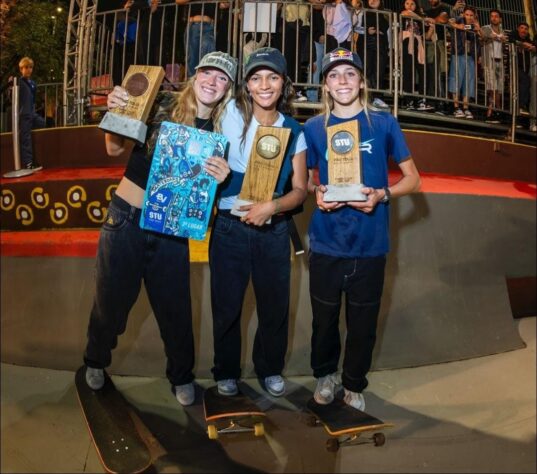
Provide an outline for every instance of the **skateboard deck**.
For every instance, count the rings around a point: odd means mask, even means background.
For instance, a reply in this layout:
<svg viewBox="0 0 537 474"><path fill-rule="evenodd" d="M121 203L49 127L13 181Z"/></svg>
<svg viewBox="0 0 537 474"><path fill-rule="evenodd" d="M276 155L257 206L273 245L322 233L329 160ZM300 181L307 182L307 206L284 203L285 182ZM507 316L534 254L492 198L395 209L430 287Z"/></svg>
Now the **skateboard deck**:
<svg viewBox="0 0 537 474"><path fill-rule="evenodd" d="M88 386L85 380L85 366L77 370L75 377L75 383L78 399L84 415L92 440L102 464L106 471L110 473L140 473L147 469L152 463L150 450L138 432L137 423L139 419L131 406L116 388L110 377L105 373L105 384L101 390L95 391Z"/></svg>
<svg viewBox="0 0 537 474"><path fill-rule="evenodd" d="M246 396L240 393L234 396L224 396L219 394L216 386L206 389L204 395L204 409L205 417L208 427L207 432L210 439L217 439L219 434L223 434L245 432L253 432L255 436L262 436L264 432L263 420L266 415Z"/></svg>
<svg viewBox="0 0 537 474"><path fill-rule="evenodd" d="M312 397L307 403L307 408L313 415L312 423L316 425L318 421L323 425L328 434L332 436L327 442L326 448L330 451L337 451L341 445L359 444L363 444L367 442L371 442L378 446L382 446L385 442L385 437L383 433L375 432L372 436L369 441L357 441L362 433L374 431L394 426L364 412L351 407L339 398L335 398L332 403L325 405L317 404Z"/></svg>

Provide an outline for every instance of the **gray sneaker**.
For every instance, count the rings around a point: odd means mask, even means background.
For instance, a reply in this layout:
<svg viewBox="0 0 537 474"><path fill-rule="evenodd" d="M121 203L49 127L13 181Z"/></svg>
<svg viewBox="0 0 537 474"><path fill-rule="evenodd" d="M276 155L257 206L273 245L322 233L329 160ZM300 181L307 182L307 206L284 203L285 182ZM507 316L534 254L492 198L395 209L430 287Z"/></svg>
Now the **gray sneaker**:
<svg viewBox="0 0 537 474"><path fill-rule="evenodd" d="M104 370L102 369L87 367L85 377L87 384L91 389L96 390L100 390L104 385L105 380L104 375Z"/></svg>
<svg viewBox="0 0 537 474"><path fill-rule="evenodd" d="M285 392L285 382L283 378L279 375L270 376L265 378L264 383L265 381L265 386L268 392L272 395L277 397L282 396Z"/></svg>
<svg viewBox="0 0 537 474"><path fill-rule="evenodd" d="M186 406L190 405L194 402L195 396L195 392L193 383L186 383L188 384L179 385L175 386L175 394L176 398L182 406Z"/></svg>
<svg viewBox="0 0 537 474"><path fill-rule="evenodd" d="M238 395L238 390L237 381L234 379L226 379L224 380L217 381L218 394L228 396Z"/></svg>
<svg viewBox="0 0 537 474"><path fill-rule="evenodd" d="M355 392L345 389L344 402L348 405L358 410L363 411L365 410L365 400L362 393Z"/></svg>
<svg viewBox="0 0 537 474"><path fill-rule="evenodd" d="M340 383L336 373L333 373L326 376L319 378L317 382L317 386L314 395L314 399L318 404L325 405L331 403L334 399L335 390L337 385Z"/></svg>

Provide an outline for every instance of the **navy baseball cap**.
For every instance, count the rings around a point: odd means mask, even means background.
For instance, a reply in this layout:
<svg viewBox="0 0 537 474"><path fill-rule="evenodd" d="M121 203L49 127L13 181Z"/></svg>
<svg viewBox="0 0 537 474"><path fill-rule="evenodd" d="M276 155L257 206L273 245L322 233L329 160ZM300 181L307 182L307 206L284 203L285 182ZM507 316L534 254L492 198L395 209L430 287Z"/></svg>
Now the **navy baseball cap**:
<svg viewBox="0 0 537 474"><path fill-rule="evenodd" d="M249 56L244 68L244 74L246 78L255 69L264 66L284 76L287 76L287 66L286 59L280 51L274 48L269 47L265 47L256 50Z"/></svg>
<svg viewBox="0 0 537 474"><path fill-rule="evenodd" d="M337 65L343 63L347 63L362 71L363 71L363 66L362 61L358 54L352 52L344 48L338 47L325 55L322 60L322 75L324 76L328 70Z"/></svg>

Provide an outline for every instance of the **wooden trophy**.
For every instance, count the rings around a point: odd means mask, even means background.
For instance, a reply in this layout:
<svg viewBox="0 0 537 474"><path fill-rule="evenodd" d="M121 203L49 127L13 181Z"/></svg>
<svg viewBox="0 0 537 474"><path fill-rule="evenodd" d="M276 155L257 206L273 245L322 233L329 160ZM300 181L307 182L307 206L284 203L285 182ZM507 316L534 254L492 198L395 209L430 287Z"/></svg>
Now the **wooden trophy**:
<svg viewBox="0 0 537 474"><path fill-rule="evenodd" d="M329 202L366 201L367 197L360 191L363 187L362 178L362 168L360 146L360 137L359 124L357 120L353 120L336 125L327 128L328 155L328 183L326 186L327 190L324 195L323 200Z"/></svg>
<svg viewBox="0 0 537 474"><path fill-rule="evenodd" d="M159 89L165 75L165 70L159 66L130 65L126 75L123 79L122 86L128 92L129 96L128 102L125 107L119 107L107 112L99 125L100 128L108 132L123 136L143 144L145 141L147 130L146 122Z"/></svg>
<svg viewBox="0 0 537 474"><path fill-rule="evenodd" d="M263 126L259 126L256 132L247 168L240 193L231 211L232 214L239 216L247 215L247 211L241 211L239 208L244 205L272 200L274 196L274 192L287 146L290 134L290 129L277 127Z"/></svg>

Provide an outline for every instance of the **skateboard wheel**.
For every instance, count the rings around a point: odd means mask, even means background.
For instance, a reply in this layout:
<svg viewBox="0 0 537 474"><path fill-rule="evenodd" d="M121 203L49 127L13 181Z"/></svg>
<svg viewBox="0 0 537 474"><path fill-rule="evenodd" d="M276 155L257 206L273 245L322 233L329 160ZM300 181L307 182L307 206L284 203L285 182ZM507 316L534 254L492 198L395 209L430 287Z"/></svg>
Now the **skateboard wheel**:
<svg viewBox="0 0 537 474"><path fill-rule="evenodd" d="M215 425L208 425L208 429L207 430L209 439L217 439L218 437L218 433L217 429Z"/></svg>
<svg viewBox="0 0 537 474"><path fill-rule="evenodd" d="M337 452L339 448L339 444L338 440L334 438L329 438L331 439L327 439L326 444L326 449L330 452Z"/></svg>
<svg viewBox="0 0 537 474"><path fill-rule="evenodd" d="M385 437L386 436L382 433L374 433L373 436L373 441L375 446L379 447L384 445L386 440Z"/></svg>
<svg viewBox="0 0 537 474"><path fill-rule="evenodd" d="M254 426L254 435L257 436L263 436L264 434L264 427L263 423L256 423Z"/></svg>

